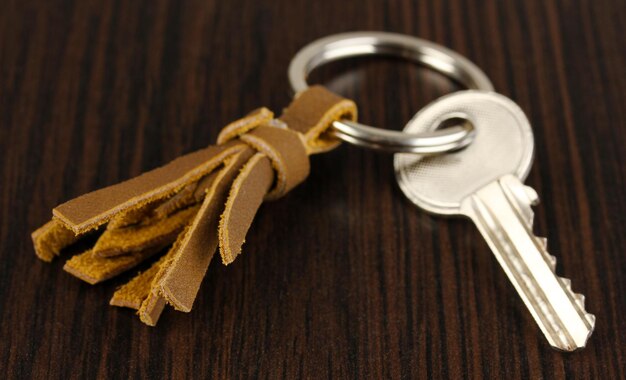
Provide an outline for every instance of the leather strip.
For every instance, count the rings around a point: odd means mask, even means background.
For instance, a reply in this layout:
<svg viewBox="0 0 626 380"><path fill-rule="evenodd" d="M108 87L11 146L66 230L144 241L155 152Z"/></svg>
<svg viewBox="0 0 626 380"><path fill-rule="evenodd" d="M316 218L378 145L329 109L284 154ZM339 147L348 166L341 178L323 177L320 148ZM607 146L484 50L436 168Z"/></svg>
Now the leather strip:
<svg viewBox="0 0 626 380"><path fill-rule="evenodd" d="M148 297L151 289L151 284L155 276L158 272L161 264L166 260L164 255L147 270L137 275L130 281L117 289L110 300L109 304L113 306L133 308L131 309L139 310L143 301Z"/></svg>
<svg viewBox="0 0 626 380"><path fill-rule="evenodd" d="M211 244L210 234L200 230L204 223L210 223L213 218L205 219L197 218L193 221L198 221L187 228L179 237L175 244L159 264L159 269L152 280L147 297L142 302L138 312L141 321L150 326L155 326L166 304L169 303L179 310L184 311L188 309L184 302L189 304L188 311L190 311L201 282L216 248L216 244ZM231 165L227 164L223 174L224 181L216 180L214 188L209 191L213 194L207 194L207 200L202 204L206 206L201 215L206 215L210 209L222 203L211 202L219 193L223 193L222 187L226 186L231 182L234 175L250 156L251 152L242 151L240 157L235 157ZM190 266L193 262L179 259L178 252L186 258L191 256L199 262L203 261L207 263L198 267ZM206 246L199 245L197 240L203 240L209 238ZM191 273L185 271L191 269ZM162 284L168 284L165 288Z"/></svg>
<svg viewBox="0 0 626 380"><path fill-rule="evenodd" d="M160 291L158 278L162 278L167 269L174 261L172 256L181 250L178 241L175 246L170 249L167 254L162 257L147 271L139 275L122 287L117 290L110 301L111 305L137 309L141 321L151 326L155 326L167 302ZM186 205L190 199L196 200L206 191L206 187L215 183L215 179L219 177L220 172L210 174L201 179L197 185L188 185L181 191L182 195L176 194L166 202L166 206L155 210L155 214L160 215L169 212L177 207ZM230 158L226 158L226 162L236 161L242 157L248 157L252 154L244 154L250 150L246 149Z"/></svg>
<svg viewBox="0 0 626 380"><path fill-rule="evenodd" d="M150 216L154 219L164 219L175 212L192 204L195 203L194 193L198 183L191 183L182 188L182 189L155 207L149 215L145 216L149 218ZM202 178L211 177L211 174L210 174Z"/></svg>
<svg viewBox="0 0 626 380"><path fill-rule="evenodd" d="M222 261L225 265L232 263L241 250L247 232L258 209L272 184L274 175L269 159L263 153L257 153L249 160L233 183L224 211L220 220L218 233L220 250Z"/></svg>
<svg viewBox="0 0 626 380"><path fill-rule="evenodd" d="M158 270L151 282L147 297L144 299L138 311L139 316L141 321L150 326L155 326L166 304L166 300L162 295L159 285L160 280L164 275L172 262L175 255L187 231L187 229L180 234L176 241L166 254L158 264Z"/></svg>
<svg viewBox="0 0 626 380"><path fill-rule="evenodd" d="M332 137L325 133L334 121L343 119L356 121L357 117L357 111L356 104L352 101L339 96L329 91L322 86L313 86L297 95L296 99L286 108L279 119L288 125L290 129L303 133L307 148L308 154L314 154L328 151L337 147L341 142L337 139Z"/></svg>
<svg viewBox="0 0 626 380"><path fill-rule="evenodd" d="M116 185L89 193L57 206L53 211L53 215L61 221L76 234L80 234L97 227L106 222L114 215L127 210L140 207L144 204L157 199L166 197L210 172L220 164L229 156L242 150L246 147L240 143L234 142L219 146L214 146L191 153L176 159L168 164Z"/></svg>
<svg viewBox="0 0 626 380"><path fill-rule="evenodd" d="M67 272L92 285L109 279L137 265L149 257L161 251L164 247L151 247L143 251L132 254L104 258L93 254L92 250L85 251L84 253L76 255L66 262L63 268Z"/></svg>
<svg viewBox="0 0 626 380"><path fill-rule="evenodd" d="M274 114L268 108L262 107L254 110L244 117L229 124L221 130L217 138L217 144L221 145L242 135L250 131L259 126L270 123L274 117Z"/></svg>
<svg viewBox="0 0 626 380"><path fill-rule="evenodd" d="M155 221L146 225L141 224L117 229L107 229L98 239L93 249L93 254L102 257L109 257L141 251L150 247L158 245L168 245L174 242L187 223L194 217L200 206L192 206L176 212L160 220Z"/></svg>
<svg viewBox="0 0 626 380"><path fill-rule="evenodd" d="M282 196L306 179L310 171L310 166L308 156L302 140L299 133L292 130L266 126L261 126L242 136L240 139L258 151L265 154L271 161L272 166L276 174L276 179L273 187L268 193L265 198L267 200L273 200Z"/></svg>
<svg viewBox="0 0 626 380"><path fill-rule="evenodd" d="M54 257L59 255L61 250L75 242L79 237L75 235L72 231L68 229L61 223L55 220L51 220L31 234L36 254L40 259L47 262L51 262Z"/></svg>
<svg viewBox="0 0 626 380"><path fill-rule="evenodd" d="M218 244L217 228L220 215L223 209L229 187L243 166L253 154L253 149L247 149L230 158L218 175L208 192L200 209L185 235L171 263L165 272L158 285L163 295L175 309L186 312L191 310L201 284Z"/></svg>
<svg viewBox="0 0 626 380"><path fill-rule="evenodd" d="M166 304L166 300L156 293L150 292L148 296L142 303L138 311L138 314L142 322L150 326L156 326L162 312Z"/></svg>
<svg viewBox="0 0 626 380"><path fill-rule="evenodd" d="M190 184L184 187L183 189L154 209L153 214L155 218L163 218L182 208L186 207L192 204L201 202L206 192L210 187L216 176L217 170L205 176L196 183Z"/></svg>
<svg viewBox="0 0 626 380"><path fill-rule="evenodd" d="M158 203L160 203L159 199L154 201L148 202L138 207L122 211L111 217L106 226L108 230L118 229L138 224L150 216ZM54 218L52 219L59 220Z"/></svg>

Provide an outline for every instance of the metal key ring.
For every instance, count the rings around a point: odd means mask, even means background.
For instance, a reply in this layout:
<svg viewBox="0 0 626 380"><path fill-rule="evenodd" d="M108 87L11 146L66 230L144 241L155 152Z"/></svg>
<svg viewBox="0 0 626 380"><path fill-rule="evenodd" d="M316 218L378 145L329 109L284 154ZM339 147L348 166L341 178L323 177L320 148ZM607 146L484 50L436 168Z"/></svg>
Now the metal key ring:
<svg viewBox="0 0 626 380"><path fill-rule="evenodd" d="M493 91L493 85L482 70L466 58L455 52L440 45L418 38L406 35L383 32L352 32L333 35L319 39L302 48L293 58L288 69L289 82L296 94L308 88L306 78L315 68L332 61L360 56L377 55L398 57L413 61L447 76L470 89ZM331 132L337 137L349 143L368 148L393 152L409 152L423 154L442 153L461 148L471 143L473 136L473 127L468 123L429 133L412 134L373 127L350 121L343 120L333 122Z"/></svg>

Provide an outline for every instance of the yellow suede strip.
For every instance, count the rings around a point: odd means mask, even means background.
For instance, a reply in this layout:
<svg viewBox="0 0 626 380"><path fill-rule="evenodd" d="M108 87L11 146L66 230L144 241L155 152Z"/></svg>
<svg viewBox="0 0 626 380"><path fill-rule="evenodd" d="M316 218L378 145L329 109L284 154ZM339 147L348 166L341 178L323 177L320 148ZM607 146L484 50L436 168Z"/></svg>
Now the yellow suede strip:
<svg viewBox="0 0 626 380"><path fill-rule="evenodd" d="M89 250L81 254L76 255L66 262L63 269L69 273L91 284L95 284L107 280L137 265L147 258L157 253L165 247L160 246L158 247L153 247L137 253L112 257L101 257L93 254L93 250Z"/></svg>
<svg viewBox="0 0 626 380"><path fill-rule="evenodd" d="M200 205L196 205L179 211L163 219L154 221L153 223L147 225L141 224L118 229L111 230L107 229L98 240L93 249L93 254L104 257L109 256L115 256L140 251L152 246L170 244L175 241L177 236L198 211Z"/></svg>
<svg viewBox="0 0 626 380"><path fill-rule="evenodd" d="M191 184L187 185L177 193L165 201L153 210L153 216L159 219L166 218L170 214L180 209L188 206L194 203L194 192L197 185L195 182Z"/></svg>
<svg viewBox="0 0 626 380"><path fill-rule="evenodd" d="M57 220L53 219L32 233L31 235L34 245L36 255L43 261L50 262L56 256L58 256L61 250L75 242L79 237Z"/></svg>
<svg viewBox="0 0 626 380"><path fill-rule="evenodd" d="M130 281L116 290L110 301L110 305L131 308L139 310L143 301L147 298L150 292L152 280L158 272L162 263L164 262L166 256L164 255L147 270L139 274Z"/></svg>
<svg viewBox="0 0 626 380"><path fill-rule="evenodd" d="M156 326L161 314L165 307L166 303L165 299L156 293L151 291L146 299L143 301L138 313L140 320L147 325L152 327Z"/></svg>
<svg viewBox="0 0 626 380"><path fill-rule="evenodd" d="M215 169L213 172L207 175L197 182L187 185L179 192L154 209L153 216L159 219L164 218L176 211L180 209L201 201L206 191L211 185L220 169ZM229 158L224 161L227 161L231 158Z"/></svg>
<svg viewBox="0 0 626 380"><path fill-rule="evenodd" d="M343 99L343 100L328 110L318 123L305 134L305 138L307 142L307 152L310 154L322 153L334 149L337 145L337 138L331 138L325 133L329 127L334 121L341 120L347 120L356 121L357 117L357 109L355 103L348 99Z"/></svg>
<svg viewBox="0 0 626 380"><path fill-rule="evenodd" d="M153 210L158 203L157 201L144 204L140 207L121 212L113 217L111 219L106 226L107 230L110 230L122 228L138 224L144 219L152 214Z"/></svg>
<svg viewBox="0 0 626 380"><path fill-rule="evenodd" d="M159 261L158 270L152 279L147 297L143 301L140 306L138 312L139 317L142 322L150 326L155 326L164 308L166 301L161 292L159 282L173 261L175 254L178 250L183 239L188 230L187 226L184 231L179 235L176 241L163 258Z"/></svg>

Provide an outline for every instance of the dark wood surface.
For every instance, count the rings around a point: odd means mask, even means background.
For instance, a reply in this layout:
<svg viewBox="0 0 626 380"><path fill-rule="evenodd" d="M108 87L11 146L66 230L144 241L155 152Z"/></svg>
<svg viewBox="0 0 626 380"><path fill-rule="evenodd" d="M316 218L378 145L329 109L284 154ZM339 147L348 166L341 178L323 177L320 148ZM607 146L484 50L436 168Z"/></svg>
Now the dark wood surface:
<svg viewBox="0 0 626 380"><path fill-rule="evenodd" d="M10 378L356 378L626 378L626 207L625 186L626 106L626 7L624 1L293 1L4 1L0 10L0 372ZM474 226L465 220L433 218L409 204L394 182L391 156L344 146L329 154L313 157L311 177L288 196L261 208L239 259L229 268L214 260L190 315L167 310L156 329L141 324L131 311L107 306L110 295L128 276L92 287L61 271L66 256L49 265L34 258L29 233L48 219L53 206L70 198L128 178L213 142L222 125L263 104L279 112L289 101L286 68L293 54L303 45L325 35L350 30L387 30L419 36L445 45L471 58L490 76L497 90L518 102L532 122L536 136L536 162L527 182L538 190L543 202L536 210L536 232L549 236L549 250L559 258L557 272L573 279L574 290L587 295L587 309L597 316L597 329L584 350L571 354L553 352ZM443 77L405 63L370 59L336 63L315 73L314 79L359 102L362 121L399 129L421 106L456 87Z"/></svg>

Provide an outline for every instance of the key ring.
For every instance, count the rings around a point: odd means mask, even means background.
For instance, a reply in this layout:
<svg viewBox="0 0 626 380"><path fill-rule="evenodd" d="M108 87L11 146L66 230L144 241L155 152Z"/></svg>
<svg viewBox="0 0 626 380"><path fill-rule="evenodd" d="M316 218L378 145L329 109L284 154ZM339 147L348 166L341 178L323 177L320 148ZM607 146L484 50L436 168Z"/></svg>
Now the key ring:
<svg viewBox="0 0 626 380"><path fill-rule="evenodd" d="M307 77L314 69L327 63L342 59L370 55L391 56L406 59L427 67L445 75L470 89L493 91L493 85L484 72L465 57L440 45L415 37L399 34L383 32L351 32L334 35L319 39L305 46L293 58L288 69L288 77L294 92L298 93L308 88ZM474 130L470 123L452 127L437 131L414 134L378 128L346 120L333 122L330 132L343 141L362 147L391 152L406 152L424 154L442 153L461 148L472 142Z"/></svg>

